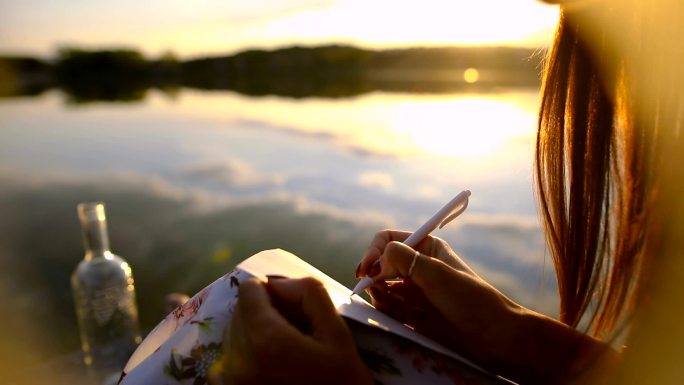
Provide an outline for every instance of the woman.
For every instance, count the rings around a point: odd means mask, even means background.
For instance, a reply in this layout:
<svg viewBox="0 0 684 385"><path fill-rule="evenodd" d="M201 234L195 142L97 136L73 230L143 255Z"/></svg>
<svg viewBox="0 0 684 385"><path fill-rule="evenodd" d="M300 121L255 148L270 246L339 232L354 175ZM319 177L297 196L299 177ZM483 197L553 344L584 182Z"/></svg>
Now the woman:
<svg viewBox="0 0 684 385"><path fill-rule="evenodd" d="M672 382L682 348L682 328L675 322L682 314L680 283L684 282L679 237L682 232L682 131L684 77L680 68L684 58L680 43L684 13L678 1L595 1L566 1L553 47L549 52L545 68L535 164L538 198L546 235L557 273L561 307L560 320L549 318L518 305L481 279L444 241L429 237L413 249L400 243L408 233L388 230L378 233L358 267L357 276L373 274L377 283L369 290L375 306L462 354L489 370L522 383L594 383L619 382L645 383L645 379ZM228 362L227 381L237 383L372 383L372 379L359 358L351 336L319 284L309 280L275 280L265 285L250 280L240 286L240 298L231 333L241 335L240 360ZM279 301L308 320L312 332L302 335L270 302ZM404 281L390 285L383 282L388 266L399 272ZM611 347L626 334L627 350ZM382 256L382 271L370 271L374 261ZM279 346L288 346L288 354L283 358ZM270 328L266 337L258 331Z"/></svg>

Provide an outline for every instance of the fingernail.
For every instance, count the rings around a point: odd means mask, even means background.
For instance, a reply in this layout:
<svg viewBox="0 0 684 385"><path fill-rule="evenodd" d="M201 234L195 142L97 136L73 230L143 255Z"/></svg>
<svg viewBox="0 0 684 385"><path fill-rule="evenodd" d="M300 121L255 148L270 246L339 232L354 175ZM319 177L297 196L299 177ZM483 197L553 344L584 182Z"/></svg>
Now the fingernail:
<svg viewBox="0 0 684 385"><path fill-rule="evenodd" d="M287 277L286 276L278 275L266 275L267 278L270 282L270 280L287 279Z"/></svg>

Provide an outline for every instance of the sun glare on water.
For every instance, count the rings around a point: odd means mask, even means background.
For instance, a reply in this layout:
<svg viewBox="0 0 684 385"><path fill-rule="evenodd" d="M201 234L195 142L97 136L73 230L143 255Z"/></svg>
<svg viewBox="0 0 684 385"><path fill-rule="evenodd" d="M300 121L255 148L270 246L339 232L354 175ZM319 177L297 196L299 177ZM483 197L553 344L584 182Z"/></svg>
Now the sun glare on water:
<svg viewBox="0 0 684 385"><path fill-rule="evenodd" d="M507 143L521 138L527 141L534 137L536 126L536 92L532 91L524 94L467 94L445 95L403 95L379 94L363 96L353 101L335 100L310 100L305 104L278 98L261 99L258 104L249 99L234 97L213 98L205 95L195 95L183 105L191 106L187 113L213 116L221 120L261 122L273 127L286 127L290 130L328 138L342 146L367 152L400 157L423 155L475 158L490 155L505 147ZM226 98L231 99L230 104L236 106L230 113L225 110Z"/></svg>
<svg viewBox="0 0 684 385"><path fill-rule="evenodd" d="M451 99L420 104L415 103L396 112L395 119L390 125L395 132L408 134L408 140L414 143L419 151L440 156L465 157L477 157L486 155L495 151L508 141L521 137L529 137L535 134L534 115L517 105L514 101L490 97L465 95Z"/></svg>

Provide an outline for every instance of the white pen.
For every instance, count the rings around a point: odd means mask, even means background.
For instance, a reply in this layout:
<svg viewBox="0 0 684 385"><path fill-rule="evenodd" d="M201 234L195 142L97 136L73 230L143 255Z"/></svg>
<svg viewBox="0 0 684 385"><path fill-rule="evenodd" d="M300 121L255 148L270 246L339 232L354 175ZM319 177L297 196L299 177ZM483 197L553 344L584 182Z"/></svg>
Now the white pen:
<svg viewBox="0 0 684 385"><path fill-rule="evenodd" d="M443 227L464 212L468 205L469 198L472 193L468 190L464 190L447 203L424 224L408 237L403 243L413 248L422 240L434 230ZM354 288L351 295L358 294L370 286L374 283L374 279L367 276L361 279ZM379 258L375 263L379 263Z"/></svg>

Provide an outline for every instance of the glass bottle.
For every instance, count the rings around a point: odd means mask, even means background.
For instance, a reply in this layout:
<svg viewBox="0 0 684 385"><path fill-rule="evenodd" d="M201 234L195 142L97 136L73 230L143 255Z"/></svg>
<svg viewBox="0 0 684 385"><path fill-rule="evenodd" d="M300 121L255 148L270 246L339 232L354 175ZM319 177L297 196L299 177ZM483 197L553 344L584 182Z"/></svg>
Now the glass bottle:
<svg viewBox="0 0 684 385"><path fill-rule="evenodd" d="M131 268L125 260L110 251L104 204L100 202L82 203L78 205L78 215L80 220L85 250L85 257L77 266L70 278L74 297L85 364L95 369L98 374L103 375L107 372L121 370L127 359L141 340L139 329L134 284Z"/></svg>

